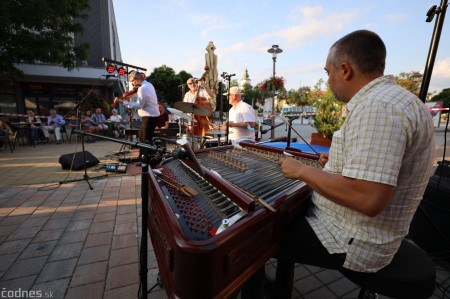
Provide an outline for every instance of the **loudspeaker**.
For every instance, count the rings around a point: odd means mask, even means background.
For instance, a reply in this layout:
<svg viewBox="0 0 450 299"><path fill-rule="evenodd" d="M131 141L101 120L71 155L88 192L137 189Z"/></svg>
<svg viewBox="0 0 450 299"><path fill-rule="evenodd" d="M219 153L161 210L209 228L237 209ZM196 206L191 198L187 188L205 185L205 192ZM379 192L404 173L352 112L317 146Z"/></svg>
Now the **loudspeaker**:
<svg viewBox="0 0 450 299"><path fill-rule="evenodd" d="M435 175L431 177L419 207L411 223L409 234L414 242L430 254L440 256L442 260L450 261L450 179L440 177Z"/></svg>
<svg viewBox="0 0 450 299"><path fill-rule="evenodd" d="M63 169L81 170L84 169L83 156L83 152L75 152L77 153L73 153L62 155L60 156L59 161ZM93 155L90 152L86 151L84 153L86 168L99 164L99 160ZM72 163L73 160L73 165Z"/></svg>

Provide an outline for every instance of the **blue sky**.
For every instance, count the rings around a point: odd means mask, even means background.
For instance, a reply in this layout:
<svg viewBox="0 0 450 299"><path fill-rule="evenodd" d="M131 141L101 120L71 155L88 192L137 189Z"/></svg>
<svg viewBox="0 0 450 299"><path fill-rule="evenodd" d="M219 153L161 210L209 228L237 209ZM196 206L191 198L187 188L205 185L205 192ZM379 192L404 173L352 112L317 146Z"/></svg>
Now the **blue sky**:
<svg viewBox="0 0 450 299"><path fill-rule="evenodd" d="M277 57L276 74L285 78L287 89L297 88L301 86L312 86L321 78L326 81L327 77L323 69L328 51L333 42L348 33L360 29L369 29L379 34L386 44L388 54L385 74L397 75L402 72L417 71L423 73L425 66L436 18L430 23L425 22L427 10L433 5L440 5L440 0L381 0L377 1L357 0L260 1L244 0L214 1L192 0L138 0L131 2L124 0L113 0L123 62L129 64L147 68L147 76L155 68L164 64L174 69L176 73L184 70L199 78L202 74L205 63L205 55L208 42L213 41L216 48L215 53L218 57L218 73L237 74L232 79L241 79L246 67L253 86L272 75L272 56L266 51L275 43L284 51ZM438 92L450 86L450 17L449 12L443 28L430 85L429 92Z"/></svg>

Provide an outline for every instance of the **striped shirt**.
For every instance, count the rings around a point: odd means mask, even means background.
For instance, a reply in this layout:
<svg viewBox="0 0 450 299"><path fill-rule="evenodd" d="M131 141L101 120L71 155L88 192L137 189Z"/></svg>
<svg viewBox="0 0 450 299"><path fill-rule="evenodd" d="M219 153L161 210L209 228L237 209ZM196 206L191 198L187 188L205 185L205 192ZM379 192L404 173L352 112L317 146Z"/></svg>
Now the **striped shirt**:
<svg viewBox="0 0 450 299"><path fill-rule="evenodd" d="M334 134L328 161L323 170L332 173L341 174L346 177L396 186L387 208L373 218L337 204L314 192L312 200L314 205L308 214L307 219L320 240L329 253L346 253L346 260L343 266L354 271L375 272L389 264L399 247L402 240L408 232L410 223L421 200L431 174L434 145L434 129L430 112L418 98L397 84L392 76L383 76L374 80L358 91L348 103L348 114L342 128Z"/></svg>

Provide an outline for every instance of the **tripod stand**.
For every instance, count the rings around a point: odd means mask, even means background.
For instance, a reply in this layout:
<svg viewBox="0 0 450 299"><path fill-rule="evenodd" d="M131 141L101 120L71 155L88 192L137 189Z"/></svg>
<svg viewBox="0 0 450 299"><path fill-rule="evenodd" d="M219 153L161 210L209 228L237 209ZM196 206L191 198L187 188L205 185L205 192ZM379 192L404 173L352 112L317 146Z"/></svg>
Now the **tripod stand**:
<svg viewBox="0 0 450 299"><path fill-rule="evenodd" d="M92 179L96 179L105 177L108 175L103 175L92 178L91 179L87 173L86 160L86 156L84 140L85 134L81 134L82 153L83 163L84 174L82 179L77 179L61 181L59 183L60 185L66 183L75 182L84 180L86 181L88 185L90 190L94 190L89 180ZM78 128L80 132L85 132L81 130L81 114L80 110L82 102L83 102L86 97L85 97L74 107L64 116L64 119L68 119L66 118L71 115L74 110L76 109L77 113L77 122ZM72 159L72 165L76 157L76 153L74 153ZM71 166L69 171L73 170L72 169L72 166ZM79 133L75 131L75 133L77 133L78 134Z"/></svg>

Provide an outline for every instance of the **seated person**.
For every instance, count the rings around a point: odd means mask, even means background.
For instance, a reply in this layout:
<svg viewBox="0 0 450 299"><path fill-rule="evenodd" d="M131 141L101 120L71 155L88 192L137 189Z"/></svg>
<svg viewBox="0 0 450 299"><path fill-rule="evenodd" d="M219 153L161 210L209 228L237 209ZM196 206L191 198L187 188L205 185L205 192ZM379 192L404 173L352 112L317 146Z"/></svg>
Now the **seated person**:
<svg viewBox="0 0 450 299"><path fill-rule="evenodd" d="M97 134L99 134L101 130L97 125L97 123L92 119L91 112L90 110L86 110L84 115L81 120L82 130L84 130L90 133ZM86 141L90 142L94 142L95 141L95 137L86 137Z"/></svg>
<svg viewBox="0 0 450 299"><path fill-rule="evenodd" d="M9 136L8 131L7 129L3 127L3 124L1 120L0 121L0 148L3 144L7 143Z"/></svg>
<svg viewBox="0 0 450 299"><path fill-rule="evenodd" d="M101 108L96 108L95 111L94 115L92 115L92 119L100 129L100 132L107 132L109 128L104 122L106 121L106 118L104 114L102 114Z"/></svg>
<svg viewBox="0 0 450 299"><path fill-rule="evenodd" d="M160 114L156 127L156 129L168 129L169 127L169 117L167 113L166 114L165 106L159 102L158 107Z"/></svg>
<svg viewBox="0 0 450 299"><path fill-rule="evenodd" d="M42 130L44 134L46 139L48 140L49 136L49 131L53 131L55 134L56 139L56 143L59 144L61 143L61 129L65 124L65 122L61 115L57 114L57 111L54 109L50 109L50 115L47 120L47 126L42 126Z"/></svg>
<svg viewBox="0 0 450 299"><path fill-rule="evenodd" d="M124 136L124 131L126 128L126 124L125 126L126 121L124 120L123 119L121 115L119 115L116 109L111 110L112 114L110 117L110 121L112 122L114 130L118 132L120 138Z"/></svg>
<svg viewBox="0 0 450 299"><path fill-rule="evenodd" d="M27 115L26 122L31 124L30 129L31 127L31 133L33 142L36 143L40 142L40 141L45 139L45 136L42 129L42 124L40 119L38 115L37 117L32 110L27 110Z"/></svg>

